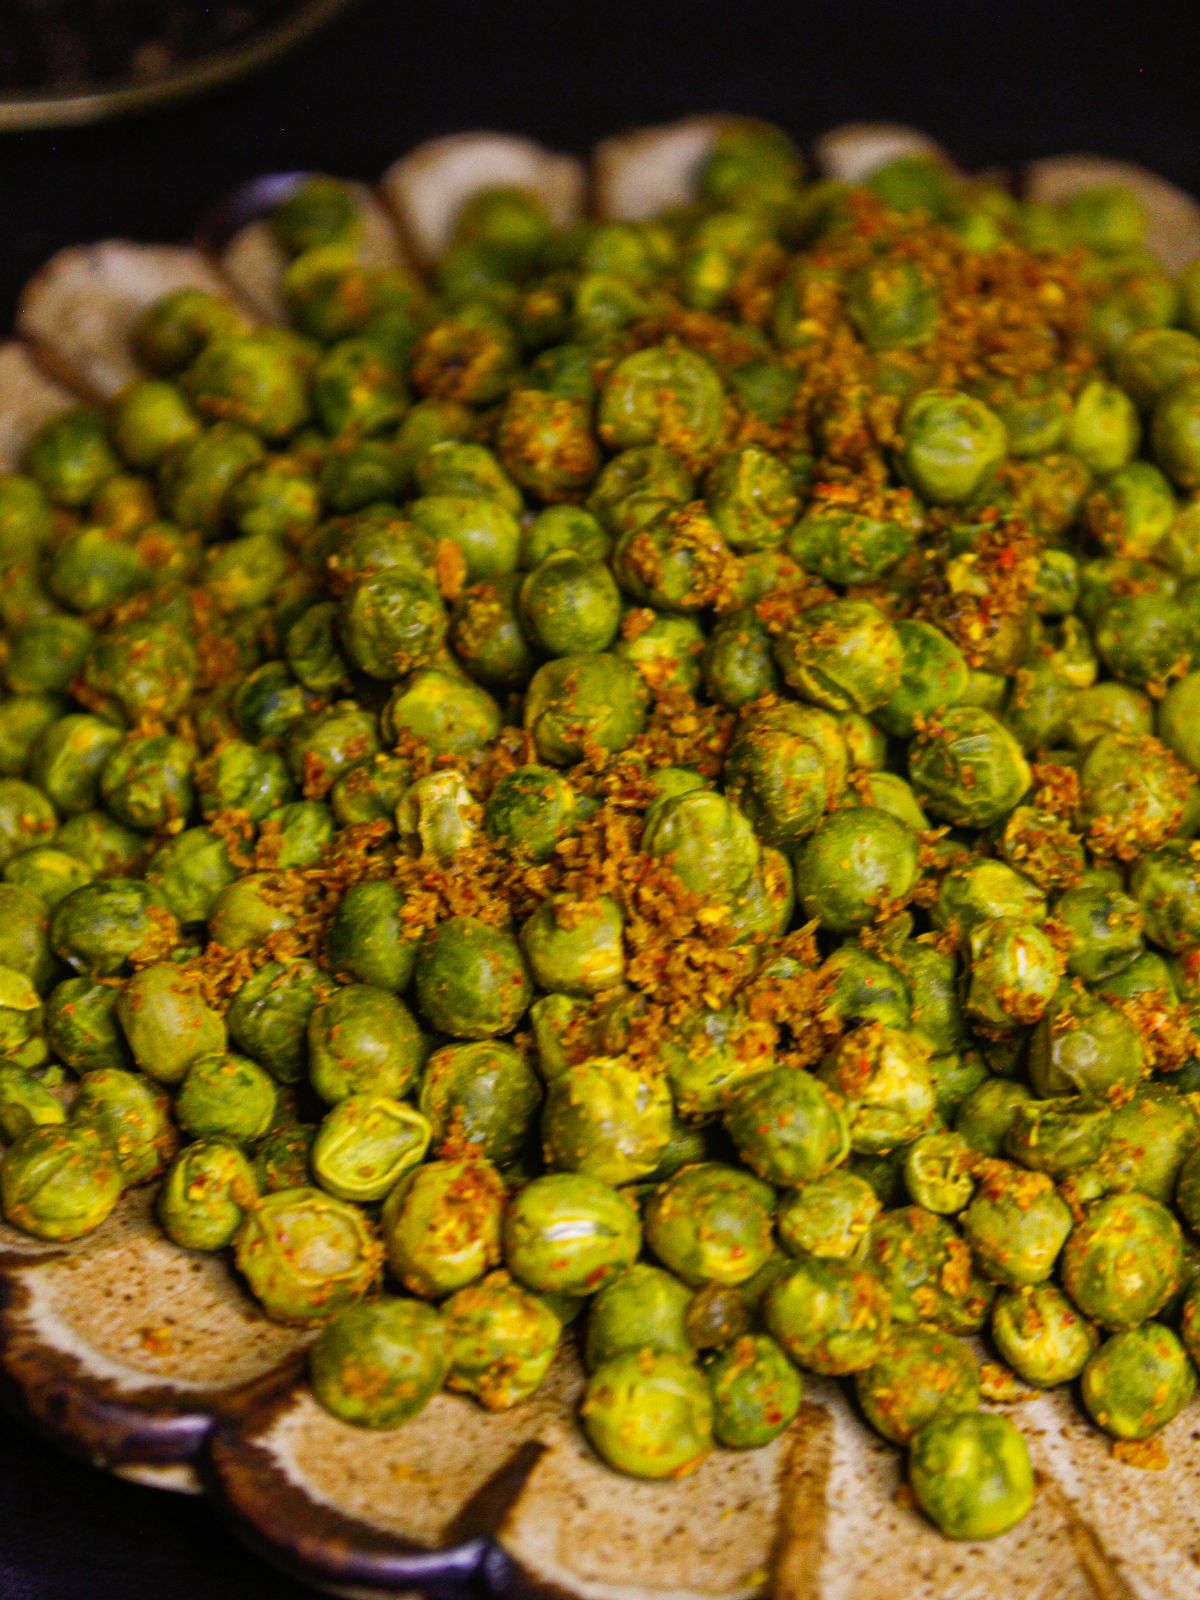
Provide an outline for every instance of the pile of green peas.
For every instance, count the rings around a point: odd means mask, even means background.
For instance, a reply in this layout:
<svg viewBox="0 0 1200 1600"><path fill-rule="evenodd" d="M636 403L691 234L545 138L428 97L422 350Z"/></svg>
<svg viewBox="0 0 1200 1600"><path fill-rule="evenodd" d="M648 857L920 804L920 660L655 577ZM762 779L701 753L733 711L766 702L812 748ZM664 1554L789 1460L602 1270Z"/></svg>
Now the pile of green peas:
<svg viewBox="0 0 1200 1600"><path fill-rule="evenodd" d="M188 289L152 307L132 334L144 376L105 409L80 406L45 424L0 490L0 1197L7 1222L51 1242L77 1239L104 1222L128 1187L156 1181L160 1225L183 1249L224 1251L268 1317L319 1328L309 1367L319 1403L355 1425L396 1427L446 1385L500 1410L536 1391L573 1325L588 1373L581 1425L606 1463L642 1478L679 1477L713 1450L766 1446L799 1412L805 1371L850 1381L865 1422L906 1451L916 1503L951 1538L999 1535L1030 1509L1034 1472L1019 1428L983 1405L977 1335L1024 1386L1078 1385L1087 1413L1118 1441L1150 1438L1192 1398L1200 1334L1200 261L1173 282L1148 251L1136 200L1104 188L1047 208L908 156L855 187L809 180L783 133L734 122L715 141L694 204L652 220L552 227L532 196L491 190L469 199L433 278L361 265L354 193L329 178L305 182L274 214L290 327L248 326L232 302ZM636 883L657 871L740 976L719 993L680 991L635 938ZM567 869L613 811L617 772L636 849L605 892L578 892ZM483 860L512 903L428 916L412 867L464 897ZM688 724L694 739L670 760L655 732Z"/></svg>

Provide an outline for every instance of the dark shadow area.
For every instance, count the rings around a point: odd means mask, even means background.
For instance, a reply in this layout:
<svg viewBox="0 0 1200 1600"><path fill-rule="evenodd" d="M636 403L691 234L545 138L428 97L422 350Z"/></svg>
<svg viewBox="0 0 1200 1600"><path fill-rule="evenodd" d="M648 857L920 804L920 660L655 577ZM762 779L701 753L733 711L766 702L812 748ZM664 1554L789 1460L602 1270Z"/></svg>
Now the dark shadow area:
<svg viewBox="0 0 1200 1600"><path fill-rule="evenodd" d="M169 1595L181 1600L306 1600L313 1591L287 1580L253 1556L218 1520L210 1506L202 1499L152 1491L117 1479L71 1459L5 1414L0 1412L0 1595L6 1600L136 1600Z"/></svg>

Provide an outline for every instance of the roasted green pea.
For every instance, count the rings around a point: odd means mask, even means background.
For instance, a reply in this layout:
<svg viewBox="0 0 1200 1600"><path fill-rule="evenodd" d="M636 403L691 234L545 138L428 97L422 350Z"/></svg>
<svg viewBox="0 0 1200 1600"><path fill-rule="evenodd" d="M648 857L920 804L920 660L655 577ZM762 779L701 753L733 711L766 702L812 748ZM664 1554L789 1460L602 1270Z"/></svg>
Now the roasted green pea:
<svg viewBox="0 0 1200 1600"><path fill-rule="evenodd" d="M593 1445L607 1464L633 1476L655 1479L677 1476L695 1467L712 1448L713 1405L709 1383L689 1359L670 1352L627 1351L598 1367L590 1378L581 1409L582 1422Z"/></svg>
<svg viewBox="0 0 1200 1600"><path fill-rule="evenodd" d="M144 1183L157 1176L176 1149L178 1138L169 1116L167 1098L142 1076L117 1068L103 1068L84 1074L71 1107L72 1124L90 1127L110 1145L115 1153L125 1187Z"/></svg>
<svg viewBox="0 0 1200 1600"><path fill-rule="evenodd" d="M419 1027L406 1006L390 992L368 984L354 984L337 988L330 997L321 1001L311 1012L308 1023L309 1077L320 1098L333 1104L355 1093L371 1093L400 1098L414 1081L425 1053Z"/></svg>
<svg viewBox="0 0 1200 1600"><path fill-rule="evenodd" d="M1054 1284L1004 1291L996 1298L990 1328L999 1353L1024 1382L1040 1388L1051 1388L1078 1378L1100 1341L1095 1328Z"/></svg>
<svg viewBox="0 0 1200 1600"><path fill-rule="evenodd" d="M503 1246L505 1263L516 1277L534 1291L591 1294L632 1264L638 1255L642 1231L636 1210L627 1198L602 1182L578 1173L557 1173L535 1178L512 1199L504 1219Z"/></svg>
<svg viewBox="0 0 1200 1600"><path fill-rule="evenodd" d="M1028 1447L1018 1428L1006 1417L970 1411L929 1421L912 1439L908 1470L909 1480L918 1504L946 1537L969 1540L992 1538L1009 1530L1027 1514L1033 1502L1034 1478Z"/></svg>
<svg viewBox="0 0 1200 1600"><path fill-rule="evenodd" d="M115 1148L98 1130L85 1124L33 1126L11 1145L0 1160L0 1200L6 1221L37 1237L52 1241L70 1241L96 1229L112 1212L123 1190L123 1177Z"/></svg>
<svg viewBox="0 0 1200 1600"><path fill-rule="evenodd" d="M1072 1229L1071 1211L1045 1174L1025 1171L1012 1164L994 1161L980 1164L976 1169L977 1193L962 1218L963 1230L980 1267L994 1280L1014 1286L1040 1283L1049 1277Z"/></svg>
<svg viewBox="0 0 1200 1600"><path fill-rule="evenodd" d="M963 1341L939 1331L917 1327L894 1328L879 1361L855 1374L855 1395L870 1425L891 1442L906 1446L931 1421L976 1410L980 1402L979 1369L973 1353Z"/></svg>
<svg viewBox="0 0 1200 1600"><path fill-rule="evenodd" d="M470 1285L499 1263L501 1255L501 1223L505 1199L503 1182L491 1164L478 1158L427 1161L406 1175L389 1193L382 1214L381 1223L390 1271L413 1293L428 1299L438 1298Z"/></svg>
<svg viewBox="0 0 1200 1600"><path fill-rule="evenodd" d="M640 1261L619 1276L609 1280L588 1303L584 1358L591 1371L626 1351L647 1349L657 1352L670 1352L685 1356L693 1352L686 1325L691 1296L686 1286L668 1271Z"/></svg>
<svg viewBox="0 0 1200 1600"><path fill-rule="evenodd" d="M431 1127L425 1118L406 1104L383 1095L362 1093L341 1098L322 1120L311 1149L310 1167L317 1184L340 1199L366 1204L383 1199L404 1174L421 1163L431 1139Z"/></svg>
<svg viewBox="0 0 1200 1600"><path fill-rule="evenodd" d="M1192 1398L1196 1387L1196 1372L1178 1337L1164 1325L1151 1321L1115 1334L1095 1351L1084 1368L1081 1391L1084 1404L1097 1425L1118 1439L1135 1440L1150 1437L1174 1418Z"/></svg>

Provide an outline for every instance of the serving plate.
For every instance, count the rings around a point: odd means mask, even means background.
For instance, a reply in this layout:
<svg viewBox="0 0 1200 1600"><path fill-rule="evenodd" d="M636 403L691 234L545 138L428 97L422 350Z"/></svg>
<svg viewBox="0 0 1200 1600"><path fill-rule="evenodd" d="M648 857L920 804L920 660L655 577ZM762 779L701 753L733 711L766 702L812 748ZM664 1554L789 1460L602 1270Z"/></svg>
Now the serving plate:
<svg viewBox="0 0 1200 1600"><path fill-rule="evenodd" d="M132 1193L103 1227L73 1246L46 1246L0 1225L0 1396L66 1449L116 1473L163 1488L204 1493L251 1545L293 1575L339 1596L559 1596L585 1600L896 1600L1194 1600L1200 1589L1200 1410L1193 1405L1164 1432L1154 1471L1119 1459L1063 1393L1014 1402L1034 1457L1040 1488L1030 1517L994 1542L953 1544L940 1537L907 1503L898 1453L867 1432L840 1385L811 1378L795 1425L763 1451L718 1451L678 1485L619 1479L594 1458L572 1416L583 1376L567 1350L533 1400L498 1416L445 1392L404 1429L364 1433L321 1411L302 1382L308 1334L267 1322L221 1261L175 1248L155 1228L152 1190ZM111 396L133 375L124 334L141 307L180 282L219 288L264 321L279 315L279 258L262 218L299 175L276 173L239 190L206 215L194 247L101 244L62 251L30 283L21 302L17 338L0 347L0 467L14 466L37 424L79 395ZM722 118L702 117L605 141L589 171L511 135L464 134L425 145L392 166L375 192L364 191L364 249L376 260L433 258L463 198L481 185L513 183L537 189L556 218L567 221L587 204L604 217L638 216L687 198ZM1174 268L1200 253L1200 206L1142 170L1081 155L1036 163L1027 176L1028 192L1049 199L1108 178L1134 184L1148 207L1151 245ZM901 151L935 148L923 134L886 125L838 128L817 143L816 162L828 174L855 179Z"/></svg>

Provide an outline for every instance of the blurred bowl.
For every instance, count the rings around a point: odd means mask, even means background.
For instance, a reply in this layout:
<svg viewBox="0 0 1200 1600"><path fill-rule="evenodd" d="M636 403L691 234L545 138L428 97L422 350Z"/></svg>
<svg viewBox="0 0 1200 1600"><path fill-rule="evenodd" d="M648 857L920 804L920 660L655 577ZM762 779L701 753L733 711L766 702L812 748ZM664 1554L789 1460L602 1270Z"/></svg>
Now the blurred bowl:
<svg viewBox="0 0 1200 1600"><path fill-rule="evenodd" d="M348 10L357 0L299 0L285 18L256 31L243 42L187 62L152 79L81 90L0 94L0 131L40 129L84 125L160 106L206 92L265 68Z"/></svg>

